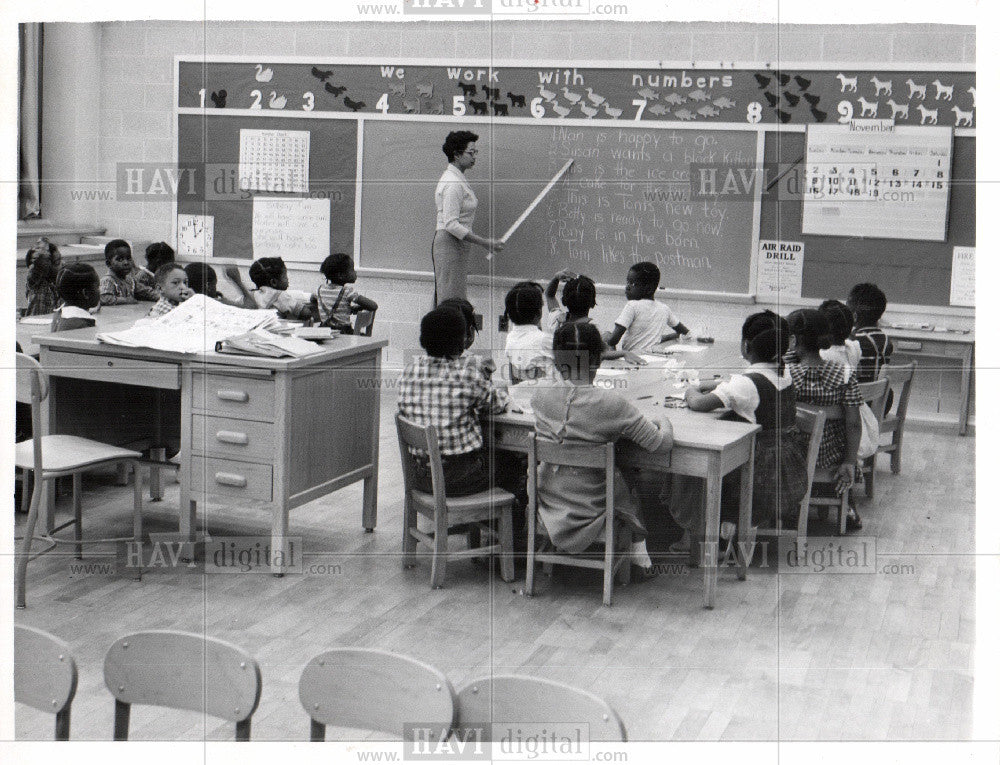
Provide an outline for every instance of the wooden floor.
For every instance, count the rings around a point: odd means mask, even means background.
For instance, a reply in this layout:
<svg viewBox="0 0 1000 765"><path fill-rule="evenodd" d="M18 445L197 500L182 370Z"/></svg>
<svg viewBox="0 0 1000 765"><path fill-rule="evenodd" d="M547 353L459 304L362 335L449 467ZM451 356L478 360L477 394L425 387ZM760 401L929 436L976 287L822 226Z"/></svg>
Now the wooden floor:
<svg viewBox="0 0 1000 765"><path fill-rule="evenodd" d="M245 646L263 667L263 695L252 725L254 740L308 740L309 723L298 702L297 683L302 666L316 653L334 646L372 647L409 654L442 669L455 685L489 672L516 672L566 681L602 695L620 712L633 741L696 740L805 740L962 739L971 736L974 633L974 436L957 437L955 428L929 430L909 427L902 475L892 477L882 456L875 500L860 505L865 535L877 548L878 574L786 573L772 543L765 566L754 565L746 582L737 582L733 568L721 570L716 610L701 608L701 578L682 565L670 566L658 579L617 589L613 608L601 607L599 577L556 570L552 580L539 573L539 591L533 599L523 597L523 565L512 585L467 561L449 566L446 589L431 591L429 561L405 571L400 565L401 477L392 416L396 408L390 393L383 400L379 519L375 534L365 535L360 526L360 484L292 512L290 533L302 538L305 565L327 572L273 578L266 574L203 574L187 568L150 570L140 582L95 567L115 561L90 548L83 562L95 564L93 572L71 571L72 556L48 554L29 566L28 610L15 613L15 621L50 631L70 643L81 671L72 717L72 739L109 740L112 732L113 702L102 682L105 650L123 633L153 628L200 631ZM232 727L189 714L138 708L131 714L134 739L231 739ZM131 489L115 486L110 476L92 476L85 482L91 527L129 533ZM260 509L213 505L202 519L214 536L268 534L269 516ZM21 740L52 738L52 718L18 705L15 732ZM147 531L173 531L178 487L168 482L165 501L147 505ZM810 534L830 534L833 526L814 521Z"/></svg>

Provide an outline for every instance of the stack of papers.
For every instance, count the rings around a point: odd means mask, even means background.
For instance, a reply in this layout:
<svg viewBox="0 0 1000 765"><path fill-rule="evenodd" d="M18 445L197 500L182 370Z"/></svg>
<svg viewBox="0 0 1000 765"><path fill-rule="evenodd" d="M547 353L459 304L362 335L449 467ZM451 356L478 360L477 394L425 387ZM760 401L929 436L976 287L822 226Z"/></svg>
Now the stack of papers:
<svg viewBox="0 0 1000 765"><path fill-rule="evenodd" d="M309 355L321 350L315 343L296 337L278 335L263 329L256 329L243 334L223 339L216 344L215 350L220 353L272 357L276 358L285 356L298 357Z"/></svg>

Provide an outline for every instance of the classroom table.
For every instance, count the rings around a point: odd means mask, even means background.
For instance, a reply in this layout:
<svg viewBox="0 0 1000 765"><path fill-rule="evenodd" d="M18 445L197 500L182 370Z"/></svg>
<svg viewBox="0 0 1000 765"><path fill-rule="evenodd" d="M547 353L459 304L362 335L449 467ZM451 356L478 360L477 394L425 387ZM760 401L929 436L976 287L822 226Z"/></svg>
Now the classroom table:
<svg viewBox="0 0 1000 765"><path fill-rule="evenodd" d="M153 303L149 302L142 302L135 304L102 306L100 311L93 315L98 329L102 332L126 329L132 326L138 319L146 317ZM35 337L51 334L50 329L52 314L24 317L16 321L16 340L21 346L24 353L37 357L40 349Z"/></svg>
<svg viewBox="0 0 1000 765"><path fill-rule="evenodd" d="M300 358L266 358L205 353L185 354L99 343L96 327L37 336L43 369L50 375L51 393L43 404L42 417L50 432L67 433L108 441L133 439L135 433L109 433L108 422L149 429L149 412L133 405L133 393L148 389L179 393L180 425L180 531L188 541L195 542L195 507L209 496L220 496L238 507L241 501L265 504L272 510L271 573L281 574L286 567L277 552L284 550L290 509L358 481L363 481L362 526L369 532L376 526L381 351L388 341L363 337L339 336L317 347L317 352ZM93 400L97 396L107 401L103 407Z"/></svg>
<svg viewBox="0 0 1000 765"><path fill-rule="evenodd" d="M746 364L740 359L738 343L717 342L699 352L677 352L665 357L652 358L648 366L625 370L615 362L604 364L595 384L616 388L648 416L666 413L673 427L674 444L669 454L651 454L627 441L618 443L617 458L629 466L704 478L707 486L703 539L694 534L691 547L702 550L701 565L703 572L703 606L713 609L716 599L722 478L735 469L741 470L741 491L737 542L738 579L745 580L748 562L743 553L748 550L753 478L753 462L755 435L761 428L757 425L718 419L724 412L697 413L684 408L665 408L664 403L666 393L683 389L675 387L678 369L706 380L744 370ZM534 422L533 414L526 412L501 414L494 418L495 447L516 452L526 452ZM514 396L518 403L528 400L529 390L518 386ZM683 344L670 343L660 347L665 350L685 348Z"/></svg>

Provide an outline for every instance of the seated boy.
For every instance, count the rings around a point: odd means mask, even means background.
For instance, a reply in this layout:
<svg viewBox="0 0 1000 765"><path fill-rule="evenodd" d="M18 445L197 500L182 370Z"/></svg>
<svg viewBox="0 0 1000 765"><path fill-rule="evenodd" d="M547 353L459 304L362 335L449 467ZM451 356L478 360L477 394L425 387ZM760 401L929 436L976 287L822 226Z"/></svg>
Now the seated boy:
<svg viewBox="0 0 1000 765"><path fill-rule="evenodd" d="M156 272L163 264L175 262L175 254L173 248L165 242L154 242L147 246L145 253L147 267L136 264L133 274L138 284L158 294L158 287L155 276Z"/></svg>
<svg viewBox="0 0 1000 765"><path fill-rule="evenodd" d="M61 270L57 279L57 290L63 304L53 315L51 331L57 332L95 326L95 320L89 311L100 305L100 279L95 269L90 264L77 262L69 265Z"/></svg>
<svg viewBox="0 0 1000 765"><path fill-rule="evenodd" d="M259 308L274 308L282 319L310 319L316 316L316 296L302 291L289 289L288 271L281 257L260 258L250 266L249 277L257 287L251 292Z"/></svg>
<svg viewBox="0 0 1000 765"><path fill-rule="evenodd" d="M604 337L608 347L615 348L622 340L622 350L641 352L673 336L689 334L689 330L673 313L668 306L655 300L655 292L660 282L660 271L654 263L640 262L631 267L627 276L625 291L628 302L616 320L614 330Z"/></svg>
<svg viewBox="0 0 1000 765"><path fill-rule="evenodd" d="M159 297L154 290L137 282L133 272L135 268L130 245L124 239L114 239L105 246L105 261L110 271L100 280L100 296L102 305L133 304L142 301L156 301Z"/></svg>
<svg viewBox="0 0 1000 765"><path fill-rule="evenodd" d="M194 294L188 285L187 273L181 265L173 262L167 262L158 268L155 275L161 296L157 302L150 310L148 316L155 319L171 311Z"/></svg>
<svg viewBox="0 0 1000 765"><path fill-rule="evenodd" d="M877 379L882 366L889 363L893 348L892 343L878 324L886 308L887 300L883 291L873 283L863 283L854 286L851 290L846 305L854 313L854 326L850 337L860 343L861 355L856 371L858 382L871 382Z"/></svg>

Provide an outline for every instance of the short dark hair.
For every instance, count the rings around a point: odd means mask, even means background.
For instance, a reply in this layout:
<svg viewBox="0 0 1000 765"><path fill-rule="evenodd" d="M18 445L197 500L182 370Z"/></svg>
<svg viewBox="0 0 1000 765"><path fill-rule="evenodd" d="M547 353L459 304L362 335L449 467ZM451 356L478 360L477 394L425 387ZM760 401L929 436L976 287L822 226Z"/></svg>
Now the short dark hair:
<svg viewBox="0 0 1000 765"><path fill-rule="evenodd" d="M592 279L584 275L580 275L567 281L563 289L562 302L569 312L578 315L586 315L590 309L596 306L596 285Z"/></svg>
<svg viewBox="0 0 1000 765"><path fill-rule="evenodd" d="M465 349L466 323L459 309L453 306L439 306L428 313L422 318L420 326L420 345L430 356L439 358L460 356Z"/></svg>
<svg viewBox="0 0 1000 765"><path fill-rule="evenodd" d="M659 285L661 274L659 269L653 262L643 261L635 264L629 269L635 276L637 282L642 286L648 290L655 290Z"/></svg>
<svg viewBox="0 0 1000 765"><path fill-rule="evenodd" d="M783 356L788 349L790 342L788 321L771 311L766 310L750 315L745 321L742 328L742 338L747 344L750 354L755 358L765 362L778 362L779 372L783 372Z"/></svg>
<svg viewBox="0 0 1000 765"><path fill-rule="evenodd" d="M787 318L790 333L796 337L798 347L807 352L817 353L830 347L831 341L829 324L826 318L818 309L800 309L791 313Z"/></svg>
<svg viewBox="0 0 1000 765"><path fill-rule="evenodd" d="M590 368L599 367L604 346L599 330L591 323L563 323L554 333L553 342L554 363L556 368L565 379L574 376L580 377Z"/></svg>
<svg viewBox="0 0 1000 765"><path fill-rule="evenodd" d="M515 284L508 292L505 299L505 313L515 325L524 325L536 323L541 314L543 303L542 297L543 293L541 287L536 283L528 281Z"/></svg>
<svg viewBox="0 0 1000 765"><path fill-rule="evenodd" d="M84 290L92 287L99 290L100 278L94 268L89 263L77 262L68 265L61 269L56 280L56 288L60 298L68 305L78 306L82 302L80 298L81 294Z"/></svg>
<svg viewBox="0 0 1000 765"><path fill-rule="evenodd" d="M471 303L465 298L449 298L439 302L438 307L451 307L459 312L466 324L466 334L469 330L478 331L475 316L475 310Z"/></svg>
<svg viewBox="0 0 1000 765"><path fill-rule="evenodd" d="M210 294L209 287L217 287L217 275L213 267L206 263L200 262L189 263L183 268L187 274L189 286L193 292L200 294L204 294L214 297L218 290L214 288Z"/></svg>
<svg viewBox="0 0 1000 765"><path fill-rule="evenodd" d="M158 267L154 275L157 283L161 285L166 281L170 274L177 270L184 272L186 276L186 270L180 264L173 262L167 262Z"/></svg>
<svg viewBox="0 0 1000 765"><path fill-rule="evenodd" d="M468 130L452 131L448 134L442 146L442 150L450 162L465 151L469 143L476 142L480 136Z"/></svg>
<svg viewBox="0 0 1000 765"><path fill-rule="evenodd" d="M28 249L25 255L25 266L30 268L34 259L40 254L48 254L52 257L61 257L61 254L57 246L49 241L46 237L40 237L32 247Z"/></svg>
<svg viewBox="0 0 1000 765"><path fill-rule="evenodd" d="M856 322L859 326L866 326L875 325L884 313L887 305L887 299L885 293L876 285L872 283L861 283L854 286L850 291L847 303L854 314Z"/></svg>
<svg viewBox="0 0 1000 765"><path fill-rule="evenodd" d="M326 257L320 267L320 271L329 281L335 281L338 276L342 276L353 263L353 259L345 253L335 253Z"/></svg>
<svg viewBox="0 0 1000 765"><path fill-rule="evenodd" d="M287 269L281 257L268 257L266 258L261 258L253 262L249 270L249 276L258 289L270 285L271 281L275 279L280 279Z"/></svg>
<svg viewBox="0 0 1000 765"><path fill-rule="evenodd" d="M152 243L148 245L145 252L145 256L148 268L155 273L163 264L174 262L175 258L175 253L172 247L164 241Z"/></svg>
<svg viewBox="0 0 1000 765"><path fill-rule="evenodd" d="M114 253L120 249L127 249L131 257L132 252L130 244L125 239L114 239L107 243L104 251L106 264L110 264L111 259Z"/></svg>
<svg viewBox="0 0 1000 765"><path fill-rule="evenodd" d="M819 311L827 318L830 328L831 341L833 345L842 345L849 336L853 327L854 315L846 305L836 300L825 300L819 307Z"/></svg>

